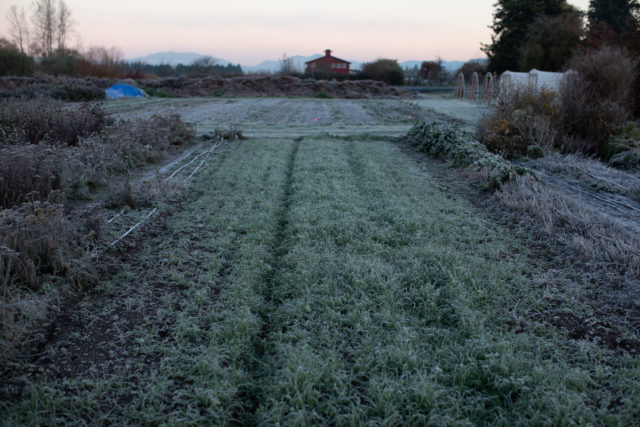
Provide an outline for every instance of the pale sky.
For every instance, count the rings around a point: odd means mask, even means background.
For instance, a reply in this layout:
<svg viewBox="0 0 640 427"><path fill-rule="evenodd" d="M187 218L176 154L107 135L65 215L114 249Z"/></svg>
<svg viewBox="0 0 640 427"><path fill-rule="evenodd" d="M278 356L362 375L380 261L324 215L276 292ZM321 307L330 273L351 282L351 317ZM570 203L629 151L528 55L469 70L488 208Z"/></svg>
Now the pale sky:
<svg viewBox="0 0 640 427"><path fill-rule="evenodd" d="M335 56L354 61L370 61L380 57L396 59L400 61L434 59L439 56L444 60L464 60L481 57L480 43L489 43L491 32L488 27L492 22L495 0L247 0L66 0L75 22L75 36L71 44L86 48L92 46L119 47L127 59L161 51L187 51L210 55L237 63L254 65L264 60L281 58L283 54L308 56L331 48ZM0 0L0 35L8 37L8 22L4 16L11 5L22 6L30 16L32 0ZM568 0L583 11L587 9L589 0Z"/></svg>

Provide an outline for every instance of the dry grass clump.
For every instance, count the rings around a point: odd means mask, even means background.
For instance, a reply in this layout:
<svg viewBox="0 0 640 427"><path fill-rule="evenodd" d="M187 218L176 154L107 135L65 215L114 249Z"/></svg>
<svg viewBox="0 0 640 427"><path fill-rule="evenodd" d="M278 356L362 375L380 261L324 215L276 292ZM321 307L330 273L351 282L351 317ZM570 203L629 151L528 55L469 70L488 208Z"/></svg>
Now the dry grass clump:
<svg viewBox="0 0 640 427"><path fill-rule="evenodd" d="M42 286L41 278L46 275L55 276L64 276L69 269L72 250L65 224L63 204L46 201L34 201L21 204L9 209L3 209L0 223L2 246L13 252L7 252L3 261L5 279L2 283L3 289L7 287L25 287L32 290L40 290ZM56 196L51 193L51 199Z"/></svg>
<svg viewBox="0 0 640 427"><path fill-rule="evenodd" d="M0 210L0 349L2 354L0 362L11 354L16 345L24 345L27 335L44 321L51 309L51 301L65 292L65 284L73 288L84 287L95 277L95 271L90 261L86 246L95 244L97 235L93 231L97 220L93 218L82 224L66 221L64 211L64 194L59 191L52 191L46 201L35 201L23 203L14 207Z"/></svg>
<svg viewBox="0 0 640 427"><path fill-rule="evenodd" d="M618 194L640 203L640 178L632 174L622 170L613 168L597 160L578 154L569 154L565 155L557 154L553 154L537 161L537 165L554 173L562 175L568 175L587 184L592 188L605 190L610 193Z"/></svg>
<svg viewBox="0 0 640 427"><path fill-rule="evenodd" d="M113 185L109 192L108 196L104 203L105 207L111 209L126 206L133 209L152 206L154 196L150 190L150 188L154 183L145 182L147 188L143 188L139 185L132 185L131 181L127 179L124 183L120 183Z"/></svg>
<svg viewBox="0 0 640 427"><path fill-rule="evenodd" d="M503 206L519 214L525 213L527 218L533 219L533 227L546 237L557 239L578 254L587 262L608 270L614 270L632 279L640 279L640 242L636 233L628 229L611 217L596 211L570 195L550 188L530 177L522 176L502 186L495 197Z"/></svg>
<svg viewBox="0 0 640 427"><path fill-rule="evenodd" d="M103 144L112 148L115 152L122 153L121 163L113 163L113 170L122 172L145 163L154 163L164 158L172 148L186 144L196 136L192 126L183 122L178 114L154 115L148 119L143 120L121 121L113 126L100 138L104 139Z"/></svg>
<svg viewBox="0 0 640 427"><path fill-rule="evenodd" d="M48 144L44 142L33 144L0 145L0 206L7 208L28 200L45 200L51 190L65 190L69 199L87 198L94 189L106 187L112 177L122 174L142 165L156 162L166 157L175 147L188 143L195 135L192 127L182 121L178 115L161 116L157 115L145 120L127 121L118 122L110 126L103 132L83 138L73 145Z"/></svg>
<svg viewBox="0 0 640 427"><path fill-rule="evenodd" d="M51 190L60 190L62 186L62 176L63 170L57 162L55 154L51 153L51 148L40 145L23 145L0 148L0 207L9 208L27 201L27 199L36 200L46 199Z"/></svg>
<svg viewBox="0 0 640 427"><path fill-rule="evenodd" d="M563 83L560 90L560 102L558 108L557 127L562 136L561 149L566 152L579 152L604 156L607 139L631 117L633 105L633 89L637 74L635 61L624 49L617 47L604 47L599 50L580 52L569 61L568 68L575 71Z"/></svg>
<svg viewBox="0 0 640 427"><path fill-rule="evenodd" d="M108 123L105 112L99 104L83 104L78 106L70 107L58 102L42 99L34 100L12 100L4 103L0 109L0 145L9 145L27 143L35 144L39 143L77 145L82 138L101 131Z"/></svg>

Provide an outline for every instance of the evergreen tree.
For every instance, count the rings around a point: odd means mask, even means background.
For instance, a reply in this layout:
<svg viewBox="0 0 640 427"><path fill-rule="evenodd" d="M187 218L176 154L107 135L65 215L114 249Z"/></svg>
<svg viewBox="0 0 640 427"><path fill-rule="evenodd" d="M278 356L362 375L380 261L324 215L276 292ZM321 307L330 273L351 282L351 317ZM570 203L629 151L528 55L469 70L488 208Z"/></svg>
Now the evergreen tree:
<svg viewBox="0 0 640 427"><path fill-rule="evenodd" d="M588 13L589 27L589 38L592 44L596 45L607 44L619 44L628 45L631 39L637 38L638 28L638 24L634 15L640 10L640 5L637 0L591 0Z"/></svg>
<svg viewBox="0 0 640 427"><path fill-rule="evenodd" d="M583 13L574 8L556 16L539 15L529 29L529 36L523 46L520 61L520 68L526 71L534 68L545 71L562 71L565 64L572 56L576 48L581 45L584 36Z"/></svg>
<svg viewBox="0 0 640 427"><path fill-rule="evenodd" d="M529 36L529 27L539 15L556 16L570 9L570 7L565 0L498 0L495 6L494 20L491 28L494 33L491 44L483 46L482 50L486 53L489 58L488 72L501 72L507 70L519 70L523 47Z"/></svg>

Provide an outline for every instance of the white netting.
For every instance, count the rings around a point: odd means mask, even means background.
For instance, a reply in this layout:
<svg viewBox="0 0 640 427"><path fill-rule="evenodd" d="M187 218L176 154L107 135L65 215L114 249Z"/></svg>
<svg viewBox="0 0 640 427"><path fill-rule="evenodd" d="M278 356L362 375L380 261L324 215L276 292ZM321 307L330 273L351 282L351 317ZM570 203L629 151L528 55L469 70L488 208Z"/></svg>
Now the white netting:
<svg viewBox="0 0 640 427"><path fill-rule="evenodd" d="M499 83L500 95L507 94L512 91L516 90L520 90L525 88L529 86L529 73L506 71L501 75Z"/></svg>
<svg viewBox="0 0 640 427"><path fill-rule="evenodd" d="M499 82L499 96L505 95L514 90L521 90L527 88L534 88L539 91L544 91L559 92L562 83L566 76L573 71L568 71L563 73L553 72L546 72L533 69L528 73L505 71L501 76Z"/></svg>
<svg viewBox="0 0 640 427"><path fill-rule="evenodd" d="M561 84L567 73L549 72L545 72L534 69L529 72L530 80L530 84L534 87L541 90L548 91L558 92Z"/></svg>

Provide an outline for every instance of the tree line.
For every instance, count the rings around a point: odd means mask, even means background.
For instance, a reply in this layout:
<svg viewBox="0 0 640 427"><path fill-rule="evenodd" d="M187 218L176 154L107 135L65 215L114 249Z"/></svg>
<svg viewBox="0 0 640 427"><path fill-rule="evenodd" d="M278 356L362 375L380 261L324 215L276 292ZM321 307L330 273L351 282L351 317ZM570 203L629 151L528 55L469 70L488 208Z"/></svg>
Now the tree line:
<svg viewBox="0 0 640 427"><path fill-rule="evenodd" d="M57 50L65 50L66 42L74 24L71 12L64 0L38 0L33 3L30 17L31 25L28 23L24 7L11 6L6 16L10 26L9 31L14 42L20 52L33 56L50 57Z"/></svg>
<svg viewBox="0 0 640 427"><path fill-rule="evenodd" d="M67 43L75 25L71 11L64 0L37 0L32 3L29 15L24 7L11 6L6 14L11 40L0 39L0 75L31 75L35 70L52 75L65 75L81 77L87 76L116 78L121 77L141 78L155 76L209 75L214 74L237 75L243 73L240 65L218 65L212 57L203 57L188 65L179 65L175 67L166 64L154 65L138 62L131 63L125 62L121 50L117 48L92 47L82 52L68 47Z"/></svg>
<svg viewBox="0 0 640 427"><path fill-rule="evenodd" d="M575 51L581 48L596 48L607 45L622 46L633 56L640 55L640 28L638 17L640 6L637 0L591 0L586 15L565 0L498 0L490 27L493 31L491 43L482 46L489 59L487 70L498 73L508 70L517 71L526 71L535 68L546 71L561 71Z"/></svg>

